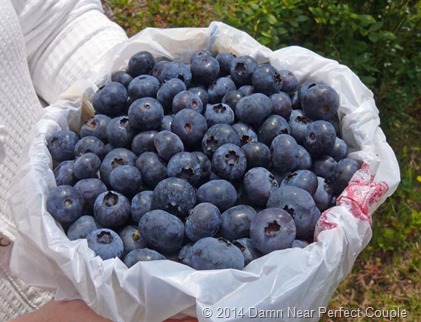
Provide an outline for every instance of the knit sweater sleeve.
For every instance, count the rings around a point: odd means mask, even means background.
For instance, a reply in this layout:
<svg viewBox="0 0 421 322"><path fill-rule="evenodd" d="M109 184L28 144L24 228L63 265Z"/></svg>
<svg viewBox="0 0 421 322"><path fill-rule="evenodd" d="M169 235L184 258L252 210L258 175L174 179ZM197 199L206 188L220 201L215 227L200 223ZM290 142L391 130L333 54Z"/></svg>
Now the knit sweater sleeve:
<svg viewBox="0 0 421 322"><path fill-rule="evenodd" d="M103 13L101 2L97 0L14 0L13 5L19 19L26 47L30 72L37 94L48 103L53 102L71 84L87 71L104 53L117 44L127 39L127 35L122 28L108 19Z"/></svg>

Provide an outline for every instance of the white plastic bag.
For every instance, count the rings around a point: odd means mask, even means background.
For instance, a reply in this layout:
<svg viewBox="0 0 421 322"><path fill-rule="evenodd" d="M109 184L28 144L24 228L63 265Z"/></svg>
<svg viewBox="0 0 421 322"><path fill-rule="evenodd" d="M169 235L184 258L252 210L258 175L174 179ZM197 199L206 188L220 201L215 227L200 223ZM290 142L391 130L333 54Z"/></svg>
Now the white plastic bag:
<svg viewBox="0 0 421 322"><path fill-rule="evenodd" d="M43 116L34 129L24 162L10 193L10 206L18 227L18 234L13 251L11 266L13 272L30 284L56 290L56 299L82 299L98 313L115 321L161 321L171 317L196 316L201 321L245 321L265 317L264 321L301 321L300 311L312 317L308 321L318 320L337 286L349 273L356 258L371 238L371 214L397 187L400 177L396 158L379 127L380 121L372 94L349 68L300 47L288 47L273 52L242 32L219 22L214 22L207 28L156 29L148 28L113 50L81 81L76 83L53 105L45 109ZM57 130L70 128L77 130L93 111L88 99L97 89L110 79L111 72L125 67L131 55L141 50L148 50L155 56L186 62L195 50L208 49L214 52L228 51L238 55L250 55L260 63L269 61L275 68L292 70L301 82L308 78L330 84L340 94L340 107L339 111L344 139L351 145L351 157L363 161L364 165L338 200L338 205L323 213L316 229L316 242L303 249L295 248L273 252L252 262L242 270L223 270L199 271L172 261L141 262L129 269L118 259L102 260L89 249L85 240L70 241L46 210L46 200L49 190L55 186L51 158L46 147L46 138Z"/></svg>

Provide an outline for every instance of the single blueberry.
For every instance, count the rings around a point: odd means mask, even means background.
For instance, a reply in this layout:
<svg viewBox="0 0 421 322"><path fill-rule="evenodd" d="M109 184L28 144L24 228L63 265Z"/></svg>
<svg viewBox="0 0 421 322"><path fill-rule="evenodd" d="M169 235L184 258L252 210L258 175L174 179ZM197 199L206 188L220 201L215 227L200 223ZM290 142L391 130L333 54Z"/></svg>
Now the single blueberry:
<svg viewBox="0 0 421 322"><path fill-rule="evenodd" d="M205 117L201 114L193 110L188 109L181 110L175 115L171 124L171 131L177 135L182 140L185 147L194 148L200 146L202 139L204 135L208 129L208 125Z"/></svg>
<svg viewBox="0 0 421 322"><path fill-rule="evenodd" d="M157 153L153 152L144 152L138 157L135 163L141 174L143 182L149 186L153 188L161 181L167 177L167 164Z"/></svg>
<svg viewBox="0 0 421 322"><path fill-rule="evenodd" d="M259 141L269 146L270 146L273 140L277 135L282 134L290 134L290 128L288 123L281 115L272 114L265 119L260 125L257 133Z"/></svg>
<svg viewBox="0 0 421 322"><path fill-rule="evenodd" d="M232 78L237 85L239 87L243 85L251 85L252 80L252 76L258 65L257 61L253 58L247 55L243 55L235 58L231 65L230 74Z"/></svg>
<svg viewBox="0 0 421 322"><path fill-rule="evenodd" d="M184 146L183 142L180 137L176 134L169 131L165 130L157 133L154 138L154 144L157 152L160 157L167 161L174 155L179 152L184 151Z"/></svg>
<svg viewBox="0 0 421 322"><path fill-rule="evenodd" d="M96 198L94 205L94 216L99 223L105 227L109 228L120 227L126 224L130 216L130 203L129 199L122 194L118 192L109 190L102 193Z"/></svg>
<svg viewBox="0 0 421 322"><path fill-rule="evenodd" d="M217 148L212 157L211 163L212 165L212 170L216 175L222 179L226 179L231 181L240 179L244 174L246 170L247 166L247 159L243 150L237 145L231 143L227 143Z"/></svg>
<svg viewBox="0 0 421 322"><path fill-rule="evenodd" d="M209 127L216 124L228 124L230 125L234 123L235 117L234 111L227 104L221 103L218 103L214 104L208 104L205 109L204 116L206 120Z"/></svg>
<svg viewBox="0 0 421 322"><path fill-rule="evenodd" d="M324 84L317 84L314 86L310 86L304 94L301 101L302 108L306 116L314 120L327 120L333 117L337 113L339 106L339 96L335 90L331 86Z"/></svg>
<svg viewBox="0 0 421 322"><path fill-rule="evenodd" d="M262 121L272 113L273 109L273 105L269 97L261 93L255 93L248 96L242 97L238 102L236 106L235 114L239 120L248 124L254 124L258 123Z"/></svg>
<svg viewBox="0 0 421 322"><path fill-rule="evenodd" d="M190 91L184 90L175 95L172 102L172 112L175 114L183 109L191 109L198 112L198 113L202 113L203 111L203 105L202 101L199 96L194 93Z"/></svg>
<svg viewBox="0 0 421 322"><path fill-rule="evenodd" d="M247 205L241 204L232 207L224 211L221 216L221 223L218 235L222 237L231 241L241 238L249 236L249 232L251 223L257 212L251 207Z"/></svg>
<svg viewBox="0 0 421 322"><path fill-rule="evenodd" d="M244 95L241 91L237 90L232 90L228 92L222 97L221 102L222 103L226 104L232 108L235 113L236 106L238 102Z"/></svg>
<svg viewBox="0 0 421 322"><path fill-rule="evenodd" d="M82 179L77 182L74 186L81 194L83 198L84 202L84 214L93 214L93 207L96 199L98 195L106 191L107 191L107 187L100 179L96 178L85 178L87 179Z"/></svg>
<svg viewBox="0 0 421 322"><path fill-rule="evenodd" d="M316 191L313 195L313 199L314 199L316 205L320 211L323 211L327 209L331 206L331 203L333 195L333 182L330 180L319 176L317 177L318 183L318 185Z"/></svg>
<svg viewBox="0 0 421 322"><path fill-rule="evenodd" d="M189 210L193 208L196 204L196 191L191 184L184 180L176 177L170 177L163 180L157 184L153 191L151 209L161 209L166 211L183 219L187 215Z"/></svg>
<svg viewBox="0 0 421 322"><path fill-rule="evenodd" d="M234 205L237 199L237 192L235 188L232 183L226 180L222 179L218 179L209 181L198 188L197 193L197 202L209 202L213 204L218 207L220 211L224 211Z"/></svg>
<svg viewBox="0 0 421 322"><path fill-rule="evenodd" d="M121 70L119 71L113 72L111 75L111 81L120 83L126 87L126 90L133 79L133 77L128 73L125 71Z"/></svg>
<svg viewBox="0 0 421 322"><path fill-rule="evenodd" d="M347 157L339 161L336 166L334 173L334 188L335 194L340 195L347 186L352 177L356 171L360 169L359 163L355 160Z"/></svg>
<svg viewBox="0 0 421 322"><path fill-rule="evenodd" d="M279 73L274 67L269 64L265 64L258 66L255 70L252 75L252 85L254 89L255 93L262 93L269 96L275 93L279 92L282 86L282 79Z"/></svg>
<svg viewBox="0 0 421 322"><path fill-rule="evenodd" d="M179 152L172 157L169 161L167 165L167 169L168 177L177 177L181 179L185 180L192 185L196 185L201 178L201 165L199 160L195 154L188 152Z"/></svg>
<svg viewBox="0 0 421 322"><path fill-rule="evenodd" d="M192 241L196 241L202 238L215 236L221 224L221 213L219 209L214 205L207 202L197 204L194 208L190 210L185 222L185 232L187 237Z"/></svg>
<svg viewBox="0 0 421 322"><path fill-rule="evenodd" d="M255 167L262 167L267 168L271 161L271 153L269 147L263 143L259 142L250 142L242 146L242 148L246 156L247 160L247 170Z"/></svg>
<svg viewBox="0 0 421 322"><path fill-rule="evenodd" d="M275 93L270 96L271 101L273 105L273 114L276 114L282 116L285 120L289 121L290 116L292 111L292 103L290 98L287 93L282 92L278 92L280 93Z"/></svg>
<svg viewBox="0 0 421 322"><path fill-rule="evenodd" d="M98 172L100 168L101 164L101 160L96 154L92 153L86 153L76 158L74 165L74 174L77 179L96 178L98 177Z"/></svg>
<svg viewBox="0 0 421 322"><path fill-rule="evenodd" d="M105 144L98 138L94 136L85 136L80 139L75 145L74 154L76 158L82 155L83 154L90 152L96 154L101 160L104 158L105 154Z"/></svg>
<svg viewBox="0 0 421 322"><path fill-rule="evenodd" d="M218 78L220 70L219 63L217 59L211 56L202 56L195 59L191 62L190 69L192 75L192 79L196 84L208 86L209 85Z"/></svg>
<svg viewBox="0 0 421 322"><path fill-rule="evenodd" d="M149 212L151 209L152 200L153 192L152 190L146 190L136 194L132 199L131 202L131 216L133 221L137 224L142 216L147 212Z"/></svg>
<svg viewBox="0 0 421 322"><path fill-rule="evenodd" d="M141 98L145 97L156 98L158 90L159 90L160 84L159 80L155 77L150 75L141 75L134 78L130 83L128 87L128 94L131 100L134 101Z"/></svg>
<svg viewBox="0 0 421 322"><path fill-rule="evenodd" d="M278 170L283 172L290 171L296 167L298 163L298 156L299 158L298 149L298 145L293 137L287 134L280 134L273 139L270 148L271 153L272 157L272 166Z"/></svg>
<svg viewBox="0 0 421 322"><path fill-rule="evenodd" d="M270 195L273 190L279 187L279 184L274 175L268 170L262 167L255 167L257 168L252 168L246 172L243 179L244 187L246 193L249 201L252 205L261 206L265 206L268 200Z"/></svg>
<svg viewBox="0 0 421 322"><path fill-rule="evenodd" d="M78 179L75 177L74 172L74 160L66 160L61 162L54 168L54 172L55 180L57 185L68 185L72 186L76 183Z"/></svg>
<svg viewBox="0 0 421 322"><path fill-rule="evenodd" d="M108 142L112 144L116 148L130 148L133 139L137 133L135 129L131 124L129 118L126 116L121 116L113 118L109 121L106 129L106 133Z"/></svg>
<svg viewBox="0 0 421 322"><path fill-rule="evenodd" d="M50 153L53 160L57 162L61 162L66 160L70 160L74 159L74 150L76 145L79 140L79 136L75 132L68 130L60 130L53 134L47 141L47 147Z"/></svg>
<svg viewBox="0 0 421 322"><path fill-rule="evenodd" d="M133 225L128 225L118 231L118 234L122 240L124 248L123 254L122 254L121 258L125 258L127 254L133 250L137 249L144 248L147 246L146 242L142 237L139 231L137 226Z"/></svg>
<svg viewBox="0 0 421 322"><path fill-rule="evenodd" d="M52 216L55 219L59 222L65 224L72 223L77 219L82 216L83 212L84 205L84 201L83 197L79 191L75 188L71 186L66 185L62 185L56 187L51 190L47 198L47 210Z"/></svg>
<svg viewBox="0 0 421 322"><path fill-rule="evenodd" d="M90 232L86 237L88 245L88 247L94 251L96 255L100 257L104 260L119 257L121 257L124 249L123 243L121 239L116 232L110 229L104 228L100 228Z"/></svg>
<svg viewBox="0 0 421 322"><path fill-rule="evenodd" d="M316 192L318 186L318 182L317 177L315 173L309 170L297 170L295 171L290 173L281 183L281 185L291 185L296 186L305 190L308 192L312 195Z"/></svg>
<svg viewBox="0 0 421 322"><path fill-rule="evenodd" d="M240 137L241 142L241 146L251 142L256 142L258 141L258 137L256 133L253 128L245 123L241 122L236 123L231 126L236 130Z"/></svg>
<svg viewBox="0 0 421 322"><path fill-rule="evenodd" d="M219 76L221 77L230 75L231 66L235 59L235 57L232 53L226 52L219 52L215 57L219 63L220 67L220 71Z"/></svg>
<svg viewBox="0 0 421 322"><path fill-rule="evenodd" d="M273 251L290 248L296 236L296 227L293 219L288 212L282 209L278 208L269 207L257 213L251 224L250 231L250 237L255 247L264 254L267 254Z"/></svg>
<svg viewBox="0 0 421 322"><path fill-rule="evenodd" d="M206 89L203 87L191 87L187 89L187 90L195 94L201 99L203 107L204 106L206 106L208 104L209 100L208 94Z"/></svg>
<svg viewBox="0 0 421 322"><path fill-rule="evenodd" d="M324 155L329 155L335 144L336 136L336 132L332 124L326 121L322 120L318 120L308 124L306 129L305 136L304 146L309 152L313 157Z"/></svg>
<svg viewBox="0 0 421 322"><path fill-rule="evenodd" d="M92 101L93 106L95 110L96 114L104 114L111 117L115 117L124 114L127 108L128 94L126 88L121 83L115 82L110 82L98 90L94 95Z"/></svg>
<svg viewBox="0 0 421 322"><path fill-rule="evenodd" d="M133 138L131 146L131 151L137 155L139 156L140 155L144 152L154 152L155 150L154 142L154 138L158 131L154 130L146 130L148 131L143 131L139 133Z"/></svg>
<svg viewBox="0 0 421 322"><path fill-rule="evenodd" d="M143 215L139 222L138 227L141 235L144 239L149 247L163 253L171 253L178 252L182 247L184 240L184 232L185 230L183 222L176 216L161 209L153 210Z"/></svg>
<svg viewBox="0 0 421 322"><path fill-rule="evenodd" d="M154 130L160 127L164 114L164 110L160 102L154 98L150 97L145 97L136 100L130 105L128 113L128 118L132 127L139 130Z"/></svg>
<svg viewBox="0 0 421 322"><path fill-rule="evenodd" d="M298 88L298 80L296 76L292 71L288 70L279 70L278 73L279 73L282 80L282 84L281 89L282 92L290 93L295 92Z"/></svg>
<svg viewBox="0 0 421 322"><path fill-rule="evenodd" d="M337 163L333 158L327 155L322 155L313 161L311 169L317 176L320 176L328 179L333 177L335 172L335 170Z"/></svg>
<svg viewBox="0 0 421 322"><path fill-rule="evenodd" d="M132 165L124 165L117 167L111 171L110 176L110 185L113 190L121 193L127 196L131 196L139 192L140 188L142 184L142 178L141 173L136 166Z"/></svg>
<svg viewBox="0 0 421 322"><path fill-rule="evenodd" d="M241 142L240 137L238 133L231 125L227 124L216 124L208 128L208 129L204 135L202 141L202 150L207 156L211 156L215 151L219 147L224 144L228 143L232 143L240 146Z"/></svg>
<svg viewBox="0 0 421 322"><path fill-rule="evenodd" d="M105 143L107 143L106 126L107 128L108 122L112 119L108 116L103 114L98 114L98 113L95 115L83 124L80 130L80 137L90 136L94 136L98 138Z"/></svg>
<svg viewBox="0 0 421 322"><path fill-rule="evenodd" d="M140 75L147 74L151 71L155 64L155 60L153 56L150 52L146 51L140 51L130 57L127 68L127 72L133 77L139 76Z"/></svg>
<svg viewBox="0 0 421 322"><path fill-rule="evenodd" d="M228 77L219 77L213 82L208 86L208 95L209 103L212 104L219 103L225 95L226 94L231 91L236 90L236 86L234 82Z"/></svg>
<svg viewBox="0 0 421 322"><path fill-rule="evenodd" d="M70 225L68 229L66 234L69 239L72 240L83 239L92 231L101 228L101 225L97 222L93 216L89 215L83 215L80 217Z"/></svg>
<svg viewBox="0 0 421 322"><path fill-rule="evenodd" d="M133 266L137 263L143 261L165 260L166 259L163 255L156 251L152 249L146 248L142 248L140 249L135 249L128 253L124 258L124 264L129 268Z"/></svg>
<svg viewBox="0 0 421 322"><path fill-rule="evenodd" d="M163 65L162 70L158 76L158 78L162 84L169 80L173 78L177 78L181 80L185 83L186 87L189 87L190 83L192 79L192 73L188 65L178 62L168 62Z"/></svg>

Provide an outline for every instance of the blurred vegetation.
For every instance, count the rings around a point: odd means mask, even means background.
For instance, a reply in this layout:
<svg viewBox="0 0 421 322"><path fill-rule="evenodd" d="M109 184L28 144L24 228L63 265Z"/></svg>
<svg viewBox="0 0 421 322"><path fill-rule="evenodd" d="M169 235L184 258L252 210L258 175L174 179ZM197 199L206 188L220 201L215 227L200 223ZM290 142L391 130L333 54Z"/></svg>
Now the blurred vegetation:
<svg viewBox="0 0 421 322"><path fill-rule="evenodd" d="M373 239L357 260L352 273L340 286L331 302L332 307L352 307L370 304L379 308L398 306L410 308L413 314L419 313L420 283L419 273L420 261L419 251L421 220L421 51L421 1L361 0L352 1L284 0L195 1L191 0L175 1L103 0L106 15L122 26L130 36L146 27L207 27L212 20L223 21L246 32L271 49L292 45L302 46L350 67L373 92L382 122L381 126L397 156L400 164L402 180L398 190L375 213L373 223ZM415 321L419 316L411 315L408 320Z"/></svg>

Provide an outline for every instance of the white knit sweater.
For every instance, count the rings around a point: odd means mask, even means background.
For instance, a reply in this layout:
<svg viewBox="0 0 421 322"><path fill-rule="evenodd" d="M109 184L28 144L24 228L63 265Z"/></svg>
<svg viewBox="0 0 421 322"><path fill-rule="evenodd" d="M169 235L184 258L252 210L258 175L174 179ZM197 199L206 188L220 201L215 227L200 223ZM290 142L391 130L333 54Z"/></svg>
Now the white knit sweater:
<svg viewBox="0 0 421 322"><path fill-rule="evenodd" d="M25 285L23 281L13 277L8 269L11 250L16 230L13 219L8 210L7 201L8 188L13 180L18 166L23 145L31 127L36 121L42 108L40 98L48 104L53 102L68 86L83 75L108 49L128 38L120 27L110 21L103 15L100 0L12 0L0 0L0 243L10 245L0 247L0 321L5 321L33 310L52 299L51 293Z"/></svg>

